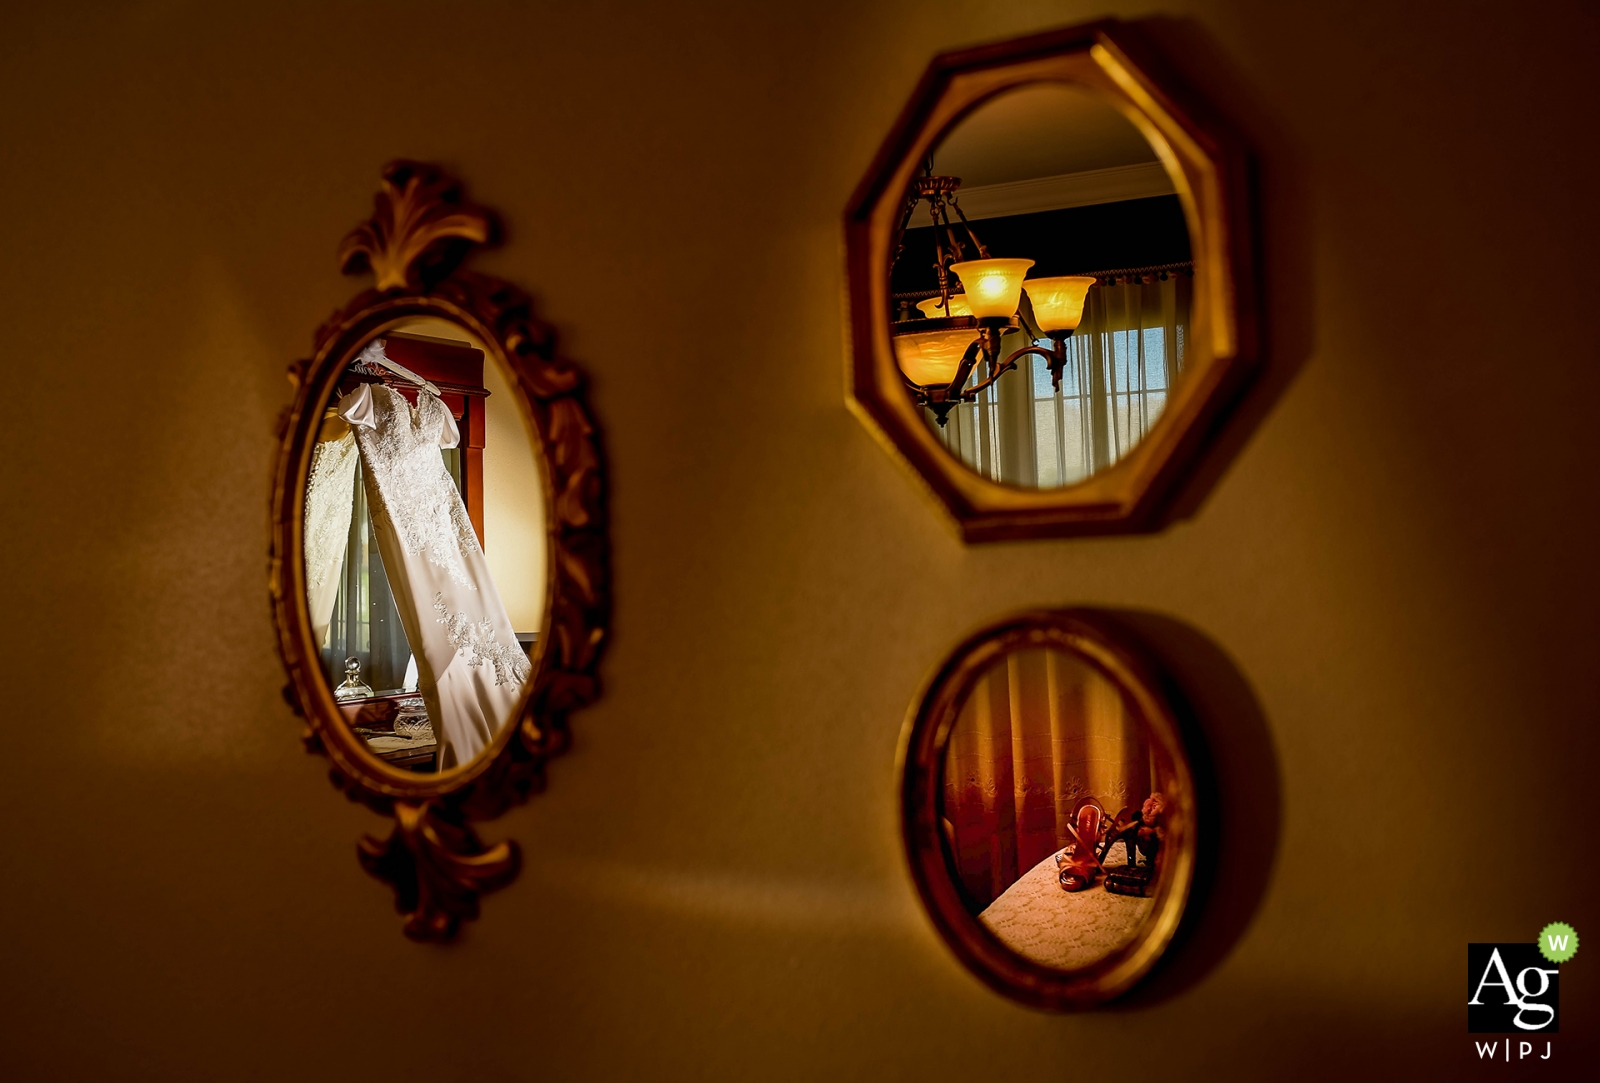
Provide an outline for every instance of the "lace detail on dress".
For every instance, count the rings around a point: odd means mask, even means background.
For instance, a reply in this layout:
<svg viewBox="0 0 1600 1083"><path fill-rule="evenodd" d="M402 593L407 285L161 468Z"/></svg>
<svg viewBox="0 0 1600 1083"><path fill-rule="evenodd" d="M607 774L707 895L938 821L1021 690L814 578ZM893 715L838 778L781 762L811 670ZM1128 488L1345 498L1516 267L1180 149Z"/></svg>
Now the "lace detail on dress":
<svg viewBox="0 0 1600 1083"><path fill-rule="evenodd" d="M492 621L488 619L474 622L461 612L451 614L441 592L434 595L433 608L440 615L435 621L446 626L446 638L451 645L466 656L469 668L475 668L486 663L491 664L495 672L495 685L513 683L520 685L526 681L531 671L531 663L519 645L508 647L496 639Z"/></svg>
<svg viewBox="0 0 1600 1083"><path fill-rule="evenodd" d="M468 590L477 590L462 560L462 553L480 551L475 531L440 453L439 438L448 408L435 396L420 390L414 411L401 394L379 384L372 393L382 403L376 428L356 430L376 485L376 493L407 555L425 554L428 560L448 573L453 581Z"/></svg>
<svg viewBox="0 0 1600 1083"><path fill-rule="evenodd" d="M358 453L353 433L337 439L317 442L308 475L304 521L304 558L309 592L317 590L340 563L339 559L347 545L352 516L354 474Z"/></svg>

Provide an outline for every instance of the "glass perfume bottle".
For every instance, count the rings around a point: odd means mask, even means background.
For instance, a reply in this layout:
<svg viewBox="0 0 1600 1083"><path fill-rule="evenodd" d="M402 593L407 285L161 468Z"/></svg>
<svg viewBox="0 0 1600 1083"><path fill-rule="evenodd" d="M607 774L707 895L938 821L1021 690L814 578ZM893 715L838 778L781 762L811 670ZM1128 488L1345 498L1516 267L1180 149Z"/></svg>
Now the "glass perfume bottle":
<svg viewBox="0 0 1600 1083"><path fill-rule="evenodd" d="M334 698L341 701L371 697L374 693L372 688L362 681L360 661L355 657L348 657L345 664L345 681L334 690Z"/></svg>

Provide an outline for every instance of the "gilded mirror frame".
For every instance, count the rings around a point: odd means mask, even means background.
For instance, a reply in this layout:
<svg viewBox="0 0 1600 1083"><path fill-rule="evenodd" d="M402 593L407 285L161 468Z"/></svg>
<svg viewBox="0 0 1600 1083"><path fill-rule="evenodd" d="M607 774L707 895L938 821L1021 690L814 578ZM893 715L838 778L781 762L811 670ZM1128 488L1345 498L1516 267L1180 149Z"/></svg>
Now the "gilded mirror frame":
<svg viewBox="0 0 1600 1083"><path fill-rule="evenodd" d="M1136 641L1090 610L1024 612L984 628L963 641L930 677L906 719L899 750L902 843L919 896L942 939L970 970L997 992L1035 1007L1053 1010L1083 1009L1108 1002L1131 989L1153 968L1172 943L1189 902L1197 871L1200 814L1194 770L1167 682ZM1085 662L1121 692L1125 706L1142 721L1171 766L1172 778L1162 784L1168 810L1159 887L1149 916L1130 943L1087 968L1069 971L1038 964L1008 947L967 910L958 888L954 860L941 828L946 753L958 718L980 677L1013 652L1040 648L1061 650Z"/></svg>
<svg viewBox="0 0 1600 1083"><path fill-rule="evenodd" d="M1256 364L1257 338L1247 159L1234 135L1172 77L1127 24L1109 20L939 55L933 60L846 209L845 226L851 351L846 401L871 432L926 485L969 542L1146 531L1161 527L1175 495ZM906 391L891 345L889 279L892 238L911 176L946 132L976 108L1007 90L1042 81L1064 81L1098 91L1140 130L1171 177L1188 222L1194 263L1194 361L1172 393L1160 422L1116 464L1076 484L1052 489L1026 489L996 482L971 469L942 447Z"/></svg>
<svg viewBox="0 0 1600 1083"><path fill-rule="evenodd" d="M327 756L335 788L395 822L387 837L359 839L358 860L370 874L392 886L407 936L426 941L448 940L479 911L479 895L512 882L520 869L520 851L514 839L485 845L472 823L493 818L543 788L545 764L569 745L567 715L598 698L597 669L610 620L609 555L602 452L581 371L558 355L553 330L533 316L530 296L508 281L459 268L471 250L499 242L499 224L492 212L464 200L460 183L436 166L397 160L384 168L373 216L345 237L338 255L345 274L373 273L375 284L354 297L315 333L313 355L288 367L294 398L280 418L271 500L270 594L280 656L289 678L284 697L307 724L303 736L307 751ZM322 415L341 374L366 342L417 316L450 320L481 342L513 383L540 459L540 490L526 497L543 505L547 552L545 601L530 681L518 709L485 752L466 765L433 775L409 773L374 757L341 716L319 662L307 601L303 541L305 482Z"/></svg>

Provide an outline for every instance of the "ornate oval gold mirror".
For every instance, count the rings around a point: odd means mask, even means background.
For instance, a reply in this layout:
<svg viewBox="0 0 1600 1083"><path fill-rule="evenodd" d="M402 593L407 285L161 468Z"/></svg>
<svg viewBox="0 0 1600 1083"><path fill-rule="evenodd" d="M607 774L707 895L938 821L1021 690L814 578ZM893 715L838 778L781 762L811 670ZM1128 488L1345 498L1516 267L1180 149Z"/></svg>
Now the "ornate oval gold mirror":
<svg viewBox="0 0 1600 1083"><path fill-rule="evenodd" d="M511 881L520 864L514 841L484 846L471 823L497 814L542 786L544 763L567 745L566 714L597 695L595 672L608 618L607 551L600 452L580 373L557 356L552 332L533 318L528 296L507 282L459 269L472 247L497 241L496 218L464 200L458 183L430 165L398 161L385 169L374 217L347 236L339 255L347 273L373 272L377 285L357 296L317 332L313 357L290 368L296 398L284 415L273 497L272 595L290 697L308 722L307 746L331 758L335 784L396 822L388 839L363 838L357 851L365 869L393 885L408 936L446 940L477 911L479 894Z"/></svg>
<svg viewBox="0 0 1600 1083"><path fill-rule="evenodd" d="M1184 911L1195 872L1197 811L1194 780L1175 715L1155 673L1134 645L1093 614L1068 611L1025 614L984 630L963 643L940 668L909 719L902 751L903 838L919 892L942 936L966 965L996 990L1036 1006L1059 1009L1090 1006L1117 997L1146 974L1165 951Z"/></svg>
<svg viewBox="0 0 1600 1083"><path fill-rule="evenodd" d="M853 328L852 400L860 415L925 479L971 540L1143 529L1151 526L1253 358L1243 168L1230 139L1179 93L1121 23L1107 22L937 57L846 215Z"/></svg>

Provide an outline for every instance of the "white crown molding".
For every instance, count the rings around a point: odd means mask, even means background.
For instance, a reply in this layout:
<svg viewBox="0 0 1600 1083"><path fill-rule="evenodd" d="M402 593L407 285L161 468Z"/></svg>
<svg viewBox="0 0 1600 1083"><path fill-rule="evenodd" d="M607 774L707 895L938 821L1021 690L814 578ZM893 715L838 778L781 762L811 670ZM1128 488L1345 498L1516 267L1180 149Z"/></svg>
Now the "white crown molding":
<svg viewBox="0 0 1600 1083"><path fill-rule="evenodd" d="M1158 161L961 189L957 192L959 205L969 220L1016 215L1172 194L1176 191L1165 169Z"/></svg>

